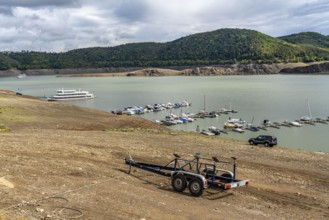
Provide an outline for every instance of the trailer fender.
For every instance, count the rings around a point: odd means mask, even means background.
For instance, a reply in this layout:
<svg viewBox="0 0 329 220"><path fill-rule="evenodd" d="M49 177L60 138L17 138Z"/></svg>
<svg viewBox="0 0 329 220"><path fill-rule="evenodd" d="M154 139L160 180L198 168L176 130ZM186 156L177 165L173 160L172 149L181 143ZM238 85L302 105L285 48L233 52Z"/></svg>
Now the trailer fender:
<svg viewBox="0 0 329 220"><path fill-rule="evenodd" d="M228 174L226 175L230 176L233 180L234 176L233 172L232 172L228 170L220 169L215 169L218 171L222 172L224 174Z"/></svg>

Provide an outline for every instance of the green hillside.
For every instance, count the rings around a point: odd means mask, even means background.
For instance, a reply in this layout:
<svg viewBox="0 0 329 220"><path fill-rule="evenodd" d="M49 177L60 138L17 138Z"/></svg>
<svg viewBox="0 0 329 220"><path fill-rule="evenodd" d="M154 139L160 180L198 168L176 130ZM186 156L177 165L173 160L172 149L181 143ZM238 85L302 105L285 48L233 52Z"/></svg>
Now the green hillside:
<svg viewBox="0 0 329 220"><path fill-rule="evenodd" d="M329 49L329 36L326 36L319 33L313 32L301 32L303 33L294 34L286 36L279 37L279 39L281 39L290 43L303 45L307 45L321 48L325 48Z"/></svg>
<svg viewBox="0 0 329 220"><path fill-rule="evenodd" d="M239 29L220 29L214 31L190 35L167 43L133 43L112 47L101 47L78 49L62 53L30 52L26 51L18 52L6 52L0 53L0 69L14 68L23 69L50 69L83 68L90 67L97 68L120 67L152 67L207 65L230 64L238 62L247 63L255 62L260 63L295 62L302 61L307 62L314 61L329 60L328 37L315 33L308 33L305 38L300 35L291 35L279 38L275 38L253 30Z"/></svg>
<svg viewBox="0 0 329 220"><path fill-rule="evenodd" d="M296 56L302 56L303 50L301 47L286 42L252 30L238 29L221 29L216 31L196 34L185 37L174 41L167 44L164 51L160 54L160 58L166 60L166 59L177 60L197 60L208 61L213 63L227 61L225 62L245 61L250 62L254 61L265 62L273 62L281 60L293 59Z"/></svg>
<svg viewBox="0 0 329 220"><path fill-rule="evenodd" d="M2 53L0 53L0 70L5 70L9 69L14 66L18 66L18 62L14 59L11 58Z"/></svg>
<svg viewBox="0 0 329 220"><path fill-rule="evenodd" d="M153 61L159 52L163 44L159 43L133 43L112 47L106 47L89 48L73 50L63 54L60 62L63 68L70 67L127 67L142 66L147 64L147 62Z"/></svg>

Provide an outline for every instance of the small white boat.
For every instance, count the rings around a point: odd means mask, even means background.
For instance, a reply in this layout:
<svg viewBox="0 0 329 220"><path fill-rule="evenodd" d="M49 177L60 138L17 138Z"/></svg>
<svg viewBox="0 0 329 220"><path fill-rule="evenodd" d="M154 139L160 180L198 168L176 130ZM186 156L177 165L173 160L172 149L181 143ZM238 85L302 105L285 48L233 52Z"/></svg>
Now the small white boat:
<svg viewBox="0 0 329 220"><path fill-rule="evenodd" d="M167 109L172 109L174 105L175 104L173 104L170 102L167 103L167 105L166 103L164 107Z"/></svg>
<svg viewBox="0 0 329 220"><path fill-rule="evenodd" d="M183 120L179 119L175 120L174 121L178 124L183 124L185 122Z"/></svg>
<svg viewBox="0 0 329 220"><path fill-rule="evenodd" d="M241 128L237 127L238 128L234 128L231 130L239 133L243 133L245 131Z"/></svg>
<svg viewBox="0 0 329 220"><path fill-rule="evenodd" d="M293 126L300 127L302 126L302 124L296 121L292 121L288 123Z"/></svg>
<svg viewBox="0 0 329 220"><path fill-rule="evenodd" d="M308 116L303 116L299 119L302 121L312 121L312 118Z"/></svg>
<svg viewBox="0 0 329 220"><path fill-rule="evenodd" d="M202 130L201 133L202 134L209 136L214 136L215 134L214 133L210 131Z"/></svg>
<svg viewBox="0 0 329 220"><path fill-rule="evenodd" d="M17 78L22 79L22 78L26 78L27 77L25 73L23 73L19 75L18 74Z"/></svg>
<svg viewBox="0 0 329 220"><path fill-rule="evenodd" d="M236 123L242 125L246 123L246 121L240 118L241 119L231 118L233 119L229 118L230 119L226 122L231 123Z"/></svg>
<svg viewBox="0 0 329 220"><path fill-rule="evenodd" d="M223 108L219 110L219 113L223 114L236 113L239 111L235 110L231 110L224 108Z"/></svg>
<svg viewBox="0 0 329 220"><path fill-rule="evenodd" d="M224 123L224 128L226 129L241 128L243 127L243 125L238 123L237 123L228 122Z"/></svg>
<svg viewBox="0 0 329 220"><path fill-rule="evenodd" d="M252 124L247 124L245 128L248 130L253 131L259 131L259 128L258 128Z"/></svg>
<svg viewBox="0 0 329 220"><path fill-rule="evenodd" d="M190 103L189 103L185 100L181 102L181 107L185 107L190 106Z"/></svg>
<svg viewBox="0 0 329 220"><path fill-rule="evenodd" d="M265 119L264 121L263 119L263 124L261 125L268 127L270 127L272 124L272 122L267 119Z"/></svg>
<svg viewBox="0 0 329 220"><path fill-rule="evenodd" d="M212 126L208 128L208 130L216 135L219 135L220 133L220 129L217 128L213 126Z"/></svg>

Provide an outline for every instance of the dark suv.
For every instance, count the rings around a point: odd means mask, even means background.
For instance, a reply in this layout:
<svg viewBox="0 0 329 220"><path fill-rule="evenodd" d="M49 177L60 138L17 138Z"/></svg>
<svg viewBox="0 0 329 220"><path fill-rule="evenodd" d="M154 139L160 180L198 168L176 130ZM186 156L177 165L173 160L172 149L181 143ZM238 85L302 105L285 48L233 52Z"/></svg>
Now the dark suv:
<svg viewBox="0 0 329 220"><path fill-rule="evenodd" d="M265 145L263 146L270 147L274 147L272 146L277 145L277 139L275 137L268 135L261 135L255 138L250 138L248 142L252 145L263 144Z"/></svg>

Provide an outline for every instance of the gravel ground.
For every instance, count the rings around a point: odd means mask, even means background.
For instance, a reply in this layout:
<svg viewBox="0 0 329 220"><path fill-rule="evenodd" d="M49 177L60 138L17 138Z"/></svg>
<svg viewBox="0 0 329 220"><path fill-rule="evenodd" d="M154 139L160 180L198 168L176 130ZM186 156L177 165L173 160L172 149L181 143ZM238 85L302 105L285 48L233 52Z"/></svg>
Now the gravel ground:
<svg viewBox="0 0 329 220"><path fill-rule="evenodd" d="M108 113L59 103L52 103L0 91L0 123L7 129L0 133L0 219L183 219L329 219L329 154L320 152L307 152L279 147L267 148L259 146L251 146L244 142L217 137L209 137L193 133L173 132L147 121L133 117L112 115ZM223 160L230 160L231 155L238 157L237 178L250 180L250 186L224 191L207 189L201 197L192 197L187 189L181 193L173 191L169 178L133 168L131 174L127 173L128 168L122 159L129 154L137 161L165 164L173 158L173 152L191 160L196 152L200 152L205 157L217 156Z"/></svg>

